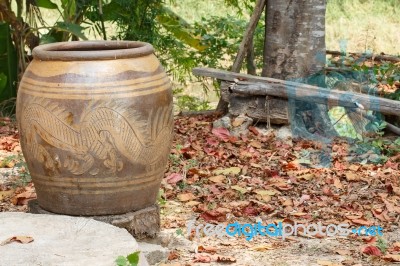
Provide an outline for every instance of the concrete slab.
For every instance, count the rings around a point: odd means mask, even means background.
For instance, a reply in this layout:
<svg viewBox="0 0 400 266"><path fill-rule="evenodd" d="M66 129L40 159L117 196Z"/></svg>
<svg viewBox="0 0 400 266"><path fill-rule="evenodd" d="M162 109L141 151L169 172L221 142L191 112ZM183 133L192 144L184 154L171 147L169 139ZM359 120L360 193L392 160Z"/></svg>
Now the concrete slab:
<svg viewBox="0 0 400 266"><path fill-rule="evenodd" d="M99 221L103 222L108 223L121 228L125 228L129 232L137 239L152 238L156 237L160 230L160 210L158 204L149 207L141 210L118 215L85 216L85 218L90 218ZM28 202L28 212L37 214L60 215L48 211L41 208L36 200L32 200Z"/></svg>
<svg viewBox="0 0 400 266"><path fill-rule="evenodd" d="M145 256L147 260L150 265L154 265L167 260L169 254L169 250L166 248L156 244L152 244L144 242L138 242L141 253Z"/></svg>
<svg viewBox="0 0 400 266"><path fill-rule="evenodd" d="M116 258L121 255L124 256L139 250L137 242L126 230L101 222L86 218L57 215L18 213L5 212L0 214L0 243L11 237L18 236L30 236L35 240L27 244L23 244L14 242L0 246L0 265L8 266L13 265L63 265L67 266L94 265L103 265L108 266L115 265ZM143 253L140 256L139 265L144 266L149 265Z"/></svg>

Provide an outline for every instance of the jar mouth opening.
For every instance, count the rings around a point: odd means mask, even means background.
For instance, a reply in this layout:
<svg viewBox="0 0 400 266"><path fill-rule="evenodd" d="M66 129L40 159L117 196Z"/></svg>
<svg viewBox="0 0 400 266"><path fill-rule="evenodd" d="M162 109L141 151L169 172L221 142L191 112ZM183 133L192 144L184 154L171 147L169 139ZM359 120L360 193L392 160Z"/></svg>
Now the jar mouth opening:
<svg viewBox="0 0 400 266"><path fill-rule="evenodd" d="M71 61L102 60L111 60L129 58L134 58L149 55L154 52L153 47L149 43L134 41L73 41L69 42L61 42L41 45L34 48L32 52L33 58L35 59L47 61Z"/></svg>

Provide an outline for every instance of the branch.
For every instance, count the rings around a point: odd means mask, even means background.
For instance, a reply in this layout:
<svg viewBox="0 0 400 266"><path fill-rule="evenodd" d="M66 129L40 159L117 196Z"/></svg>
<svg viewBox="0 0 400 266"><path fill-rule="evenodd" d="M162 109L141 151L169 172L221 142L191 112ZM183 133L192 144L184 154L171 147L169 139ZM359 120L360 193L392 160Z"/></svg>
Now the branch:
<svg viewBox="0 0 400 266"><path fill-rule="evenodd" d="M244 34L244 36L239 48L239 50L234 62L233 67L232 65L231 71L236 72L240 72L241 66L248 50L249 45L252 39L259 20L263 11L265 4L266 0L258 0L255 6L255 8L252 15L250 19L250 21Z"/></svg>
<svg viewBox="0 0 400 266"><path fill-rule="evenodd" d="M340 106L353 108L358 104L363 105L366 110L371 110L400 117L400 101L397 101L358 93L346 91L330 90L325 88L313 86L305 84L293 82L270 78L261 77L243 74L208 68L193 68L194 75L211 77L226 81L237 83L231 87L231 91L235 93L247 95L257 95L264 96L268 95L288 99L293 99L316 103L325 104L329 106Z"/></svg>

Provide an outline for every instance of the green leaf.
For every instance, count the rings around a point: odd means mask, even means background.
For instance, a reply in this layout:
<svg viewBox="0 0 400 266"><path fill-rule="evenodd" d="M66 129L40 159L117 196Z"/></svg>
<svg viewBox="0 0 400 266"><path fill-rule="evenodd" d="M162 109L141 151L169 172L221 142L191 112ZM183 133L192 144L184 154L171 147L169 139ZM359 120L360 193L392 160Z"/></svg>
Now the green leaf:
<svg viewBox="0 0 400 266"><path fill-rule="evenodd" d="M163 12L160 13L157 17L158 22L168 31L174 35L178 39L188 45L200 51L204 50L209 47L204 45L200 42L202 41L201 37L195 36L192 29L188 23L170 9L164 6L162 8Z"/></svg>
<svg viewBox="0 0 400 266"><path fill-rule="evenodd" d="M58 9L58 8L57 4L54 3L49 0L35 0L37 1L32 1L32 4L37 6L40 7L50 9Z"/></svg>
<svg viewBox="0 0 400 266"><path fill-rule="evenodd" d="M139 261L139 257L140 251L138 251L128 255L127 258L131 266L137 266Z"/></svg>
<svg viewBox="0 0 400 266"><path fill-rule="evenodd" d="M0 73L0 93L1 95L3 91L6 87L7 83L7 77L4 73Z"/></svg>
<svg viewBox="0 0 400 266"><path fill-rule="evenodd" d="M74 0L61 0L61 5L64 11L64 20L69 21L71 21L75 15L76 9L76 1Z"/></svg>
<svg viewBox="0 0 400 266"><path fill-rule="evenodd" d="M17 59L16 50L11 39L10 27L9 24L0 22L0 73L3 73L1 80L0 92L0 102L17 96L16 95L17 71L18 71L17 64L18 60Z"/></svg>
<svg viewBox="0 0 400 266"><path fill-rule="evenodd" d="M58 31L62 31L70 33L84 40L87 40L86 36L82 33L85 28L73 23L63 22L57 22L55 26L53 27Z"/></svg>
<svg viewBox="0 0 400 266"><path fill-rule="evenodd" d="M128 262L126 258L122 256L118 256L118 257L115 261L118 266L128 266Z"/></svg>
<svg viewBox="0 0 400 266"><path fill-rule="evenodd" d="M180 228L176 230L176 234L179 236L184 236L183 232L184 231Z"/></svg>
<svg viewBox="0 0 400 266"><path fill-rule="evenodd" d="M57 39L53 36L49 34L45 34L41 36L40 40L40 44L45 44L57 42Z"/></svg>

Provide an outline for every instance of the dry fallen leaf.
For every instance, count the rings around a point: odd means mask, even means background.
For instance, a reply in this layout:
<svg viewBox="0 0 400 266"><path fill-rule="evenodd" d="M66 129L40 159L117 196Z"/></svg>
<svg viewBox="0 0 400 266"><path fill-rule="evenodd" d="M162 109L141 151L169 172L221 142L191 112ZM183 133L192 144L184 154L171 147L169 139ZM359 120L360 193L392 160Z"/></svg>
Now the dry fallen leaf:
<svg viewBox="0 0 400 266"><path fill-rule="evenodd" d="M294 206L293 200L289 198L290 199L286 199L282 204L284 206Z"/></svg>
<svg viewBox="0 0 400 266"><path fill-rule="evenodd" d="M223 183L226 178L224 175L216 175L218 176L214 176L207 178L211 181L215 183Z"/></svg>
<svg viewBox="0 0 400 266"><path fill-rule="evenodd" d="M185 202L185 206L190 206L191 207L196 206L200 204L201 204L201 202L195 201L190 201L186 203Z"/></svg>
<svg viewBox="0 0 400 266"><path fill-rule="evenodd" d="M295 212L297 213L293 213L290 215L297 216L304 216L308 214L309 213L299 212Z"/></svg>
<svg viewBox="0 0 400 266"><path fill-rule="evenodd" d="M258 245L252 248L251 249L251 250L258 251L262 251L271 250L275 249L274 245L270 244L260 244L262 245Z"/></svg>
<svg viewBox="0 0 400 266"><path fill-rule="evenodd" d="M217 252L217 248L215 247L209 246L205 246L199 245L201 246L198 246L196 254L197 253L206 253L215 254Z"/></svg>
<svg viewBox="0 0 400 266"><path fill-rule="evenodd" d="M260 149L262 147L262 143L258 141L253 141L249 143L249 145L255 148Z"/></svg>
<svg viewBox="0 0 400 266"><path fill-rule="evenodd" d="M237 117L237 119L236 117L232 123L233 128L234 127L238 127L238 126L242 125L245 120L245 118L243 117Z"/></svg>
<svg viewBox="0 0 400 266"><path fill-rule="evenodd" d="M206 254L199 253L195 254L195 259L192 261L195 262L206 263L210 263L211 261L211 256L207 254Z"/></svg>
<svg viewBox="0 0 400 266"><path fill-rule="evenodd" d="M348 249L335 249L335 252L340 255L345 256L351 255L353 253Z"/></svg>
<svg viewBox="0 0 400 266"><path fill-rule="evenodd" d="M315 174L311 173L306 173L308 174L303 174L295 177L298 179L299 179L308 180L306 181L313 179L315 176Z"/></svg>
<svg viewBox="0 0 400 266"><path fill-rule="evenodd" d="M353 223L359 225L364 225L369 226L373 224L373 223L364 219L355 219L351 220L352 222Z"/></svg>
<svg viewBox="0 0 400 266"><path fill-rule="evenodd" d="M35 240L32 237L28 236L15 236L7 239L1 243L0 242L0 246L1 246L14 242L18 242L24 244L30 243L31 242Z"/></svg>
<svg viewBox="0 0 400 266"><path fill-rule="evenodd" d="M375 246L365 246L361 248L361 252L368 255L379 256L383 255L382 254L380 250Z"/></svg>
<svg viewBox="0 0 400 266"><path fill-rule="evenodd" d="M36 199L37 195L36 197L35 187L34 189L33 185L30 185L26 187L25 186L25 191L15 196L12 200L13 204L16 205L27 205L29 200Z"/></svg>
<svg viewBox="0 0 400 266"><path fill-rule="evenodd" d="M356 174L352 172L349 172L345 173L347 181L359 181L361 180L361 176Z"/></svg>
<svg viewBox="0 0 400 266"><path fill-rule="evenodd" d="M350 220L358 219L362 217L364 215L362 214L358 214L354 215L346 215L345 217Z"/></svg>
<svg viewBox="0 0 400 266"><path fill-rule="evenodd" d="M190 201L196 199L196 198L193 194L189 192L190 193L184 193L180 194L177 196L178 200L183 201L181 202Z"/></svg>
<svg viewBox="0 0 400 266"><path fill-rule="evenodd" d="M215 210L208 210L210 211L206 211L201 214L200 217L206 221L206 222L213 221L223 222L226 221L226 214L219 212Z"/></svg>
<svg viewBox="0 0 400 266"><path fill-rule="evenodd" d="M213 128L212 131L213 134L220 139L226 142L229 141L230 133L228 129L224 128Z"/></svg>
<svg viewBox="0 0 400 266"><path fill-rule="evenodd" d="M263 168L262 165L254 163L250 163L251 166L253 167L262 169Z"/></svg>
<svg viewBox="0 0 400 266"><path fill-rule="evenodd" d="M397 187L393 186L393 191L396 195L400 196L400 187Z"/></svg>
<svg viewBox="0 0 400 266"><path fill-rule="evenodd" d="M271 190L262 190L258 189L253 191L255 192L255 193L262 196L273 196L278 193L281 193L278 191L273 189Z"/></svg>
<svg viewBox="0 0 400 266"><path fill-rule="evenodd" d="M225 175L232 174L236 175L240 173L241 169L238 167L231 167L229 168L216 170L215 169L214 174L219 175Z"/></svg>
<svg viewBox="0 0 400 266"><path fill-rule="evenodd" d="M175 184L180 181L184 179L182 175L178 173L173 173L171 174L167 177L165 179L168 184Z"/></svg>
<svg viewBox="0 0 400 266"><path fill-rule="evenodd" d="M174 250L170 252L168 256L168 260L174 260L179 258L180 256L178 252Z"/></svg>
<svg viewBox="0 0 400 266"><path fill-rule="evenodd" d="M330 261L320 260L319 260L316 262L320 265L325 266L340 266L343 264L338 264Z"/></svg>
<svg viewBox="0 0 400 266"><path fill-rule="evenodd" d="M400 251L400 242L396 242L392 244L391 249L394 251Z"/></svg>
<svg viewBox="0 0 400 266"><path fill-rule="evenodd" d="M389 254L384 256L381 258L387 261L394 262L400 262L400 254Z"/></svg>
<svg viewBox="0 0 400 266"><path fill-rule="evenodd" d="M353 164L349 166L348 169L354 171L358 171L360 167L360 165L357 165Z"/></svg>
<svg viewBox="0 0 400 266"><path fill-rule="evenodd" d="M245 188L241 187L237 185L233 185L235 186L231 186L231 189L233 189L240 192L242 194L244 194L248 192L249 191Z"/></svg>
<svg viewBox="0 0 400 266"><path fill-rule="evenodd" d="M16 190L11 189L11 190L4 191L0 191L0 201L1 201L6 198L12 196L15 191Z"/></svg>
<svg viewBox="0 0 400 266"><path fill-rule="evenodd" d="M338 177L334 177L333 179L334 183L334 186L338 189L343 189L343 185Z"/></svg>

